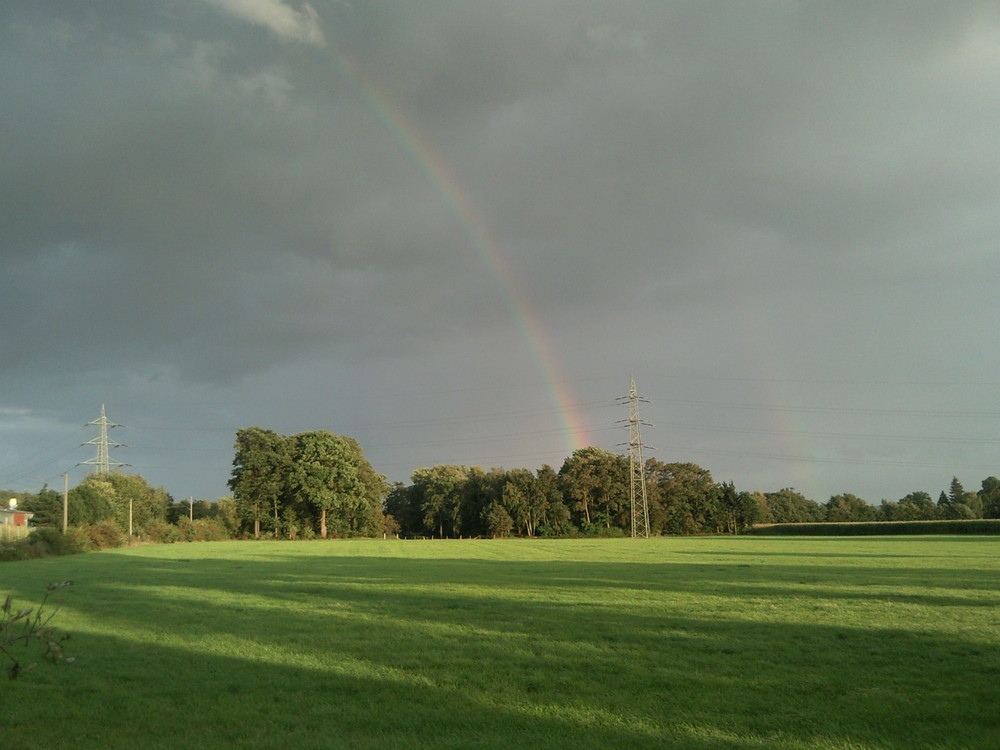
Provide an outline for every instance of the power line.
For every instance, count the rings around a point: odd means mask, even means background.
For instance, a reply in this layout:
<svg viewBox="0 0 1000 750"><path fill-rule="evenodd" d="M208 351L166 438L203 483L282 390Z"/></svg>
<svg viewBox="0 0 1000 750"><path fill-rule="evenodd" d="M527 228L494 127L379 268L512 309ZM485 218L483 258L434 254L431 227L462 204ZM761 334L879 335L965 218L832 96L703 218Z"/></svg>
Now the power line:
<svg viewBox="0 0 1000 750"><path fill-rule="evenodd" d="M807 456L778 453L771 453L685 446L669 445L665 449L681 453L687 452L750 458L821 464L837 464L910 467L952 469L964 468L969 469L996 469L995 465L985 464L968 464L934 463L888 459Z"/></svg>
<svg viewBox="0 0 1000 750"><path fill-rule="evenodd" d="M874 416L950 417L999 419L1000 412L964 411L887 409L873 409L854 407L820 407L761 404L730 403L688 399L666 399L664 402L685 405L730 409L787 412L800 412L826 414L852 414Z"/></svg>

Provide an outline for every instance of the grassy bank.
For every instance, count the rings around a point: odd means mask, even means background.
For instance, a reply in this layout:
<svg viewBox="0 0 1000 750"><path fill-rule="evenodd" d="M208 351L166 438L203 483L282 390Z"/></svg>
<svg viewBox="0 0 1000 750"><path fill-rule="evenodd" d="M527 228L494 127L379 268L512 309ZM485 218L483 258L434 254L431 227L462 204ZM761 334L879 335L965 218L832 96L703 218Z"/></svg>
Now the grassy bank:
<svg viewBox="0 0 1000 750"><path fill-rule="evenodd" d="M1000 694L1000 538L870 538L615 539L611 540L245 543L151 546L8 564L0 568L0 586L21 601L39 599L47 582L73 578L55 623L71 633L75 665L40 666L22 680L6 683L5 746L13 748L239 747L464 748L675 748L880 749L996 747L996 707Z"/></svg>

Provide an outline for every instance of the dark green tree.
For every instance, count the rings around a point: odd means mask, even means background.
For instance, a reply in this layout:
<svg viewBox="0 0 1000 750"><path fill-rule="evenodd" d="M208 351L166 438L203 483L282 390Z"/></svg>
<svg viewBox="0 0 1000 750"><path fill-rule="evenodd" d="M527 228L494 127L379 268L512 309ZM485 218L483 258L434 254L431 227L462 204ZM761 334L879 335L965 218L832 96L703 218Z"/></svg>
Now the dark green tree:
<svg viewBox="0 0 1000 750"><path fill-rule="evenodd" d="M502 504L513 520L516 528L523 529L525 536L533 537L539 524L544 521L548 504L546 496L535 475L528 469L516 469L506 472L502 493Z"/></svg>
<svg viewBox="0 0 1000 750"><path fill-rule="evenodd" d="M727 512L722 503L722 490L713 480L709 471L693 463L666 463L650 458L646 463L646 472L650 505L651 525L656 533L677 534L692 534L718 532L726 528Z"/></svg>
<svg viewBox="0 0 1000 750"><path fill-rule="evenodd" d="M812 523L826 521L825 508L814 501L807 498L800 493L791 488L785 488L776 492L765 494L770 512L774 523Z"/></svg>
<svg viewBox="0 0 1000 750"><path fill-rule="evenodd" d="M979 496L982 503L983 513L983 518L1000 518L1000 479L994 476L990 476L982 481Z"/></svg>
<svg viewBox="0 0 1000 750"><path fill-rule="evenodd" d="M326 538L328 533L328 516L333 514L337 534L343 535L359 524L359 510L364 507L364 486L359 476L356 453L343 437L324 431L314 431L295 435L293 454L289 476L289 491L298 503L316 511L319 519L319 533L321 538Z"/></svg>
<svg viewBox="0 0 1000 750"><path fill-rule="evenodd" d="M883 503L882 510L884 519L894 521L934 520L939 517L938 509L930 495L923 491L916 491L907 494L894 505L890 503Z"/></svg>
<svg viewBox="0 0 1000 750"><path fill-rule="evenodd" d="M564 535L570 533L572 527L570 511L564 500L557 472L550 465L544 465L536 471L537 486L545 501L545 510L538 527L538 532L543 535L550 536Z"/></svg>
<svg viewBox="0 0 1000 750"><path fill-rule="evenodd" d="M37 494L25 496L19 500L18 507L34 514L31 523L36 526L49 526L58 528L62 527L63 503L62 494L50 489L45 485Z"/></svg>
<svg viewBox="0 0 1000 750"><path fill-rule="evenodd" d="M756 497L750 492L737 492L732 481L718 485L719 499L719 504L725 519L725 529L728 533L737 534L742 532L757 523L760 515L760 507Z"/></svg>
<svg viewBox="0 0 1000 750"><path fill-rule="evenodd" d="M976 492L966 492L958 477L953 477L947 495L943 491L939 497L938 506L940 516L946 520L982 518L982 505Z"/></svg>
<svg viewBox="0 0 1000 750"><path fill-rule="evenodd" d="M503 469L495 468L485 471L479 467L470 467L462 486L462 496L458 517L462 522L456 533L462 536L475 537L491 534L487 517L487 508L500 503L506 474Z"/></svg>
<svg viewBox="0 0 1000 750"><path fill-rule="evenodd" d="M287 493L288 477L290 469L292 444L289 439L272 431L258 427L237 430L232 473L228 485L233 494L240 517L251 526L255 539L260 537L262 524L273 516L276 528L281 504Z"/></svg>
<svg viewBox="0 0 1000 750"><path fill-rule="evenodd" d="M830 522L850 522L873 521L877 518L876 509L864 500L850 493L832 496L824 505L826 510L826 520Z"/></svg>
<svg viewBox="0 0 1000 750"><path fill-rule="evenodd" d="M563 496L568 502L575 521L585 532L592 532L602 527L607 530L614 526L623 530L629 522L629 468L628 459L596 447L588 447L574 451L571 457L567 458L559 472L560 486Z"/></svg>
<svg viewBox="0 0 1000 750"><path fill-rule="evenodd" d="M114 519L114 510L108 498L92 483L85 480L75 487L70 489L68 493L68 523L72 526L77 526L83 524L94 524L101 521Z"/></svg>
<svg viewBox="0 0 1000 750"><path fill-rule="evenodd" d="M501 503L493 502L486 508L484 513L487 531L494 538L500 538L509 536L514 527L515 523L507 510Z"/></svg>
<svg viewBox="0 0 1000 750"><path fill-rule="evenodd" d="M355 498L356 503L349 518L349 532L367 536L386 536L391 532L394 536L399 529L395 519L389 520L385 518L384 503L390 488L386 477L376 471L364 455L361 445L353 438L344 436L344 440L354 462L359 480L362 486L361 495Z"/></svg>
<svg viewBox="0 0 1000 750"><path fill-rule="evenodd" d="M406 536L424 533L418 490L413 485L408 486L396 481L389 489L384 505L385 512L393 518L398 525L400 534Z"/></svg>
<svg viewBox="0 0 1000 750"><path fill-rule="evenodd" d="M464 466L438 465L433 467L417 469L411 477L419 495L424 528L442 538L460 535L462 528L461 510L466 480L470 470Z"/></svg>

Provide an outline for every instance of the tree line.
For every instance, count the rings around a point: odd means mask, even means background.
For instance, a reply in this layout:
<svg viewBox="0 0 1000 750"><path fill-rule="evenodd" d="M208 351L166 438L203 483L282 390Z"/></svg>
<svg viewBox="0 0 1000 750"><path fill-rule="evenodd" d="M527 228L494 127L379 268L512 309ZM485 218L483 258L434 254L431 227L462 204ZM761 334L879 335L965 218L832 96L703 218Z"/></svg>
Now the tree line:
<svg viewBox="0 0 1000 750"><path fill-rule="evenodd" d="M547 465L533 473L524 469L506 470L443 466L416 470L410 484L393 486L385 506L405 535L445 537L468 536L503 536L624 535L631 529L629 458L593 447L575 451L557 471ZM692 463L668 463L648 458L644 470L651 534L672 535L739 533L755 524L1000 518L1000 480L994 477L983 479L981 492L967 492L956 477L935 503L927 492L913 492L896 501L883 500L877 507L850 493L837 495L821 504L788 487L774 492L738 491L732 482L715 482L708 470Z"/></svg>
<svg viewBox="0 0 1000 750"><path fill-rule="evenodd" d="M216 501L175 501L163 488L151 488L141 476L116 473L90 475L69 493L69 525L95 527L103 524L154 541L240 537L297 538L400 535L410 537L468 537L625 535L631 527L629 458L593 446L576 450L557 470L547 464L536 470L439 465L415 470L409 484L391 484L369 464L357 440L321 430L286 436L258 426L237 430L230 486L233 495ZM644 471L651 535L739 533L755 524L1000 518L1000 480L990 475L977 491L967 491L956 477L935 501L928 492L917 491L876 506L852 494L834 495L821 504L788 487L774 492L740 491L730 482L716 482L709 471L693 463L667 463L651 458L645 462ZM62 495L45 487L40 493L22 498L21 508L35 512L35 525L61 525Z"/></svg>
<svg viewBox="0 0 1000 750"><path fill-rule="evenodd" d="M631 527L629 458L594 446L576 450L557 470L547 464L536 470L439 465L415 470L409 483L389 484L371 468L355 440L322 432L287 437L254 426L238 432L231 487L241 519L253 525L253 536L338 535L397 535L436 538L525 536L624 535ZM673 535L740 532L755 524L770 523L925 520L1000 517L1000 481L993 476L983 481L981 492L967 492L956 478L935 503L925 491L875 506L852 494L835 495L822 505L789 487L775 492L740 491L730 482L716 482L708 470L690 462L666 463L652 458L645 461L644 472L651 534Z"/></svg>

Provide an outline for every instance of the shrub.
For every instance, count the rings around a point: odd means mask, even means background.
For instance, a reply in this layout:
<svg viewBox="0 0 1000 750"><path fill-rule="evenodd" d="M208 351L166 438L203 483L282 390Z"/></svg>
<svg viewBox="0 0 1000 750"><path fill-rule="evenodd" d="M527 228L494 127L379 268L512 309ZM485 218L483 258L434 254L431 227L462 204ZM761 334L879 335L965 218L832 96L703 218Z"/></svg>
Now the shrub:
<svg viewBox="0 0 1000 750"><path fill-rule="evenodd" d="M91 524L83 524L79 528L89 539L93 549L110 549L124 546L128 541L125 533L113 521L106 520Z"/></svg>
<svg viewBox="0 0 1000 750"><path fill-rule="evenodd" d="M178 539L189 542L202 541L223 541L231 538L230 534L224 523L214 518L200 518L192 521L188 518L180 518L176 526Z"/></svg>
<svg viewBox="0 0 1000 750"><path fill-rule="evenodd" d="M981 535L1000 534L1000 520L945 520L943 521L899 521L844 523L823 523L777 524L752 528L746 532L758 535L811 535L834 536L889 535L934 535L967 534Z"/></svg>
<svg viewBox="0 0 1000 750"><path fill-rule="evenodd" d="M88 533L82 528L76 526L72 526L66 529L65 535L74 548L81 552L85 552L94 549L93 543Z"/></svg>
<svg viewBox="0 0 1000 750"><path fill-rule="evenodd" d="M62 533L59 529L52 527L41 527L32 531L27 540L28 545L35 548L38 554L32 555L38 557L57 556L80 553L86 549L77 536Z"/></svg>
<svg viewBox="0 0 1000 750"><path fill-rule="evenodd" d="M187 517L180 517L177 522L176 527L179 541L188 542L195 541L196 533L194 522Z"/></svg>
<svg viewBox="0 0 1000 750"><path fill-rule="evenodd" d="M194 535L194 541L223 541L231 538L228 530L224 524L218 520L213 518L196 519L193 523Z"/></svg>
<svg viewBox="0 0 1000 750"><path fill-rule="evenodd" d="M0 543L0 562L17 561L29 559L29 551L27 545L22 542L13 542L9 543Z"/></svg>
<svg viewBox="0 0 1000 750"><path fill-rule="evenodd" d="M146 524L144 531L144 538L149 542L168 544L180 541L181 536L177 527L162 520L155 520Z"/></svg>
<svg viewBox="0 0 1000 750"><path fill-rule="evenodd" d="M14 542L0 543L0 562L25 560L78 553L86 550L86 544L77 535L64 535L57 529L50 527L41 527L33 530L26 538Z"/></svg>

